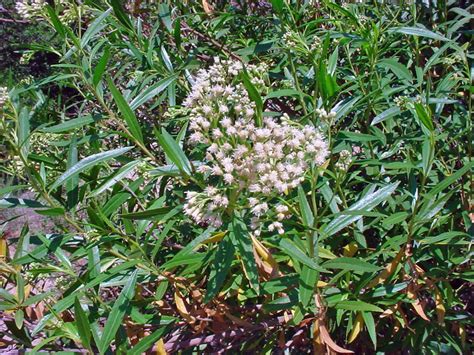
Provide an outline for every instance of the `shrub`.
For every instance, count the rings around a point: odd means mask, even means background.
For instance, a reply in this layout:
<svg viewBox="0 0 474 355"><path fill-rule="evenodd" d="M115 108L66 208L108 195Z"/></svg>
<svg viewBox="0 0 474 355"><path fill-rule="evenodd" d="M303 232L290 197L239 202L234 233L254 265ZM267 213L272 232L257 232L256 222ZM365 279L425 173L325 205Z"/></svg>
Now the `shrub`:
<svg viewBox="0 0 474 355"><path fill-rule="evenodd" d="M33 46L58 58L51 75L0 91L1 143L4 148L2 172L7 185L1 189L0 208L26 208L57 223L49 230L31 230L25 222L18 238L0 239L0 291L4 344L25 349L81 349L91 352L141 353L146 351L247 352L266 353L283 351L360 353L424 351L437 353L464 352L469 350L470 312L468 300L472 275L469 256L472 231L472 100L468 10L439 2L435 8L409 3L338 4L330 1L171 2L163 3L104 1L60 1L53 7L45 2L24 0L16 5L22 15L50 29L50 40ZM2 229L16 222L13 216L2 222Z"/></svg>

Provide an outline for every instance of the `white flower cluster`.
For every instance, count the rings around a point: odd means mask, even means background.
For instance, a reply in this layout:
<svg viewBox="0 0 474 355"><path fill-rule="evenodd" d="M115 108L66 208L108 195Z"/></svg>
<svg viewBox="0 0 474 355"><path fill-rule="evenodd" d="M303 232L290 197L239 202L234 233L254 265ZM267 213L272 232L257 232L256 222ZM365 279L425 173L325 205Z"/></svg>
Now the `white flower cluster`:
<svg viewBox="0 0 474 355"><path fill-rule="evenodd" d="M204 193L199 193L192 191L186 192L186 203L184 206L184 212L198 223L207 223L217 228L222 225L222 214L227 207L229 202L227 196L220 193L218 189L212 186L208 186L204 191Z"/></svg>
<svg viewBox="0 0 474 355"><path fill-rule="evenodd" d="M327 144L320 132L313 126L295 126L285 114L280 123L267 116L259 127L254 123L255 107L243 85L236 81L243 68L242 63L230 61L217 62L206 71L201 70L185 103L189 110L190 128L192 132L190 142L207 145L204 164L198 166L198 171L207 177L216 176L221 178L220 189L209 187L202 193L188 192L184 211L198 223L208 223L219 227L222 223L222 215L230 203L226 191L232 191L229 196L244 198L239 201L239 205L249 208L254 217L250 226L255 230L260 227L260 220L267 214L269 207L265 201L279 194L286 193L291 189L297 187L304 179L304 175L310 165L322 165L328 154ZM283 233L281 221L288 210L283 206L275 211L278 221L271 224L268 230ZM259 73L257 66L248 66L247 70L254 85L263 84L253 76ZM262 75L256 78L261 80Z"/></svg>
<svg viewBox="0 0 474 355"><path fill-rule="evenodd" d="M321 51L322 49L322 42L320 38L316 36L314 36L313 41L310 46L310 51L312 52Z"/></svg>
<svg viewBox="0 0 474 355"><path fill-rule="evenodd" d="M297 187L304 179L304 174L309 164L313 163L317 165L323 164L328 153L327 145L322 136L313 126L298 127L290 125L288 121L279 124L271 118L265 118L262 127L256 127L251 119L245 119L239 118L236 122L226 116L218 122L216 128L209 130L199 129L199 133L204 137L202 141L213 142L207 149L206 160L209 164L199 166L199 172L223 177L224 184L237 186L239 190L247 189L252 193L260 193L267 196L284 193L293 188Z"/></svg>
<svg viewBox="0 0 474 355"><path fill-rule="evenodd" d="M43 9L47 4L45 0L20 0L15 3L15 8L17 12L22 18L26 19L30 19L41 15Z"/></svg>
<svg viewBox="0 0 474 355"><path fill-rule="evenodd" d="M350 165L352 162L352 155L350 151L346 150L342 150L339 154L339 159L337 163L335 165L337 169L342 171L346 171L349 169Z"/></svg>
<svg viewBox="0 0 474 355"><path fill-rule="evenodd" d="M333 121L336 116L337 115L335 111L329 111L329 112L324 109L315 109L315 113L319 116L322 122L329 124Z"/></svg>
<svg viewBox="0 0 474 355"><path fill-rule="evenodd" d="M0 109L9 99L8 89L5 87L0 87Z"/></svg>

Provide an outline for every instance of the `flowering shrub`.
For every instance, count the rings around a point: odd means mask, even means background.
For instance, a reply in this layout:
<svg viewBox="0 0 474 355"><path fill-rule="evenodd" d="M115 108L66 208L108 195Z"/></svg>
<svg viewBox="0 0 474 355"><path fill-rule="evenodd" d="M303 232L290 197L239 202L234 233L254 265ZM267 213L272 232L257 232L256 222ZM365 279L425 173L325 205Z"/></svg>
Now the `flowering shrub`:
<svg viewBox="0 0 474 355"><path fill-rule="evenodd" d="M443 3L435 8L403 1L399 4L316 1L104 1L24 1L11 7L15 20L47 26L51 41L15 47L26 66L36 53L53 55L50 76L0 84L0 141L1 149L0 224L0 349L7 351L84 351L91 353L241 352L246 353L357 353L400 352L467 353L470 348L470 248L472 229L472 100L468 10Z"/></svg>

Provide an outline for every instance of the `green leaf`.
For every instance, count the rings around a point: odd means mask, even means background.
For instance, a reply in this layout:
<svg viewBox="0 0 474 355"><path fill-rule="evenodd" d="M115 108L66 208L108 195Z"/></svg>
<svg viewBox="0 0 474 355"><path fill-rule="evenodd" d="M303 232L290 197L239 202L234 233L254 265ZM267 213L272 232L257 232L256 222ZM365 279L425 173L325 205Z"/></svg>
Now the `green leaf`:
<svg viewBox="0 0 474 355"><path fill-rule="evenodd" d="M171 326L170 325L162 327L158 329L151 334L141 339L128 353L130 355L140 355L146 352L152 348L155 343L167 333L171 330Z"/></svg>
<svg viewBox="0 0 474 355"><path fill-rule="evenodd" d="M109 15L112 9L109 9L105 11L97 18L90 24L86 31L83 35L81 39L81 46L82 48L86 46L93 37L107 25L106 23L103 23L104 19Z"/></svg>
<svg viewBox="0 0 474 355"><path fill-rule="evenodd" d="M74 305L75 323L82 343L85 348L91 349L91 333L89 321L86 314L82 308L81 304L77 296L75 299Z"/></svg>
<svg viewBox="0 0 474 355"><path fill-rule="evenodd" d="M158 135L158 139L160 144L168 158L183 172L190 176L192 173L191 163L190 162L183 151L178 144L168 132L162 127L162 133Z"/></svg>
<svg viewBox="0 0 474 355"><path fill-rule="evenodd" d="M51 22L57 33L59 33L62 38L65 38L65 29L55 11L51 6L47 4L46 9L50 18Z"/></svg>
<svg viewBox="0 0 474 355"><path fill-rule="evenodd" d="M435 152L434 149L434 141L433 136L431 136L426 138L423 144L422 151L422 161L423 173L426 177L429 175L434 157Z"/></svg>
<svg viewBox="0 0 474 355"><path fill-rule="evenodd" d="M413 82L413 77L410 71L395 58L390 58L388 59L383 59L378 62L377 65L378 66L382 68L387 68L391 70L399 79L406 80L410 82Z"/></svg>
<svg viewBox="0 0 474 355"><path fill-rule="evenodd" d="M251 81L247 71L246 71L244 67L244 71L242 73L242 80L251 100L255 103L256 108L256 112L257 126L261 126L262 122L261 123L263 108L263 102L262 98L260 94Z"/></svg>
<svg viewBox="0 0 474 355"><path fill-rule="evenodd" d="M267 99L283 97L289 96L293 97L297 97L300 95L299 91L298 91L294 89L280 89L282 90L278 90L270 92L264 99L266 101Z"/></svg>
<svg viewBox="0 0 474 355"><path fill-rule="evenodd" d="M301 185L299 185L298 188L298 197L299 205L304 225L312 227L313 223L314 217L308 202L304 191Z"/></svg>
<svg viewBox="0 0 474 355"><path fill-rule="evenodd" d="M284 3L283 0L271 0L271 3L274 10L278 13L282 13L284 7Z"/></svg>
<svg viewBox="0 0 474 355"><path fill-rule="evenodd" d="M110 49L109 47L105 47L104 52L94 70L93 77L93 84L95 88L99 83L105 71L110 55Z"/></svg>
<svg viewBox="0 0 474 355"><path fill-rule="evenodd" d="M36 213L41 215L53 217L54 216L60 216L64 215L65 211L62 207L54 207L56 208L52 208L41 210L35 210Z"/></svg>
<svg viewBox="0 0 474 355"><path fill-rule="evenodd" d="M107 80L109 88L116 103L118 108L123 116L127 124L131 134L138 141L143 144L143 137L139 123L134 113L122 95L115 86L111 79L109 77Z"/></svg>
<svg viewBox="0 0 474 355"><path fill-rule="evenodd" d="M346 257L340 257L335 259L329 260L322 264L322 266L328 269L339 269L348 270L356 272L375 272L381 269L380 267L374 265L362 260L356 258Z"/></svg>
<svg viewBox="0 0 474 355"><path fill-rule="evenodd" d="M159 219L167 215L172 209L171 207L159 207L161 208L157 208L146 210L146 211L130 213L121 215L122 218L137 220L154 220Z"/></svg>
<svg viewBox="0 0 474 355"><path fill-rule="evenodd" d="M397 182L388 185L374 192L367 194L359 200L359 201L348 208L348 211L353 211L358 210L365 211L369 211L376 207L379 204L384 201L394 192L397 187L399 183ZM363 215L347 215L341 214L332 221L329 224L322 228L322 232L325 234L324 238L331 236L336 233L353 223L360 219Z"/></svg>
<svg viewBox="0 0 474 355"><path fill-rule="evenodd" d="M401 113L401 111L399 107L398 106L394 106L384 111L378 115L372 120L371 125L374 125L386 120L397 115Z"/></svg>
<svg viewBox="0 0 474 355"><path fill-rule="evenodd" d="M329 272L328 270L323 268L319 266L310 258L299 249L294 243L287 239L281 239L279 245L280 249L286 252L287 254L303 264L315 270L322 272Z"/></svg>
<svg viewBox="0 0 474 355"><path fill-rule="evenodd" d="M119 328L122 323L124 317L129 309L129 305L134 295L135 291L135 287L137 279L138 270L135 270L130 277L124 287L117 300L115 301L111 311L104 328L101 339L100 344L97 345L101 354L105 353L116 334Z"/></svg>
<svg viewBox="0 0 474 355"><path fill-rule="evenodd" d="M257 267L253 251L253 246L252 241L248 232L245 224L241 220L234 216L233 220L229 225L229 236L234 246L239 252L244 267L245 275L249 281L253 289L256 290L257 294L259 293L259 279Z"/></svg>
<svg viewBox="0 0 474 355"><path fill-rule="evenodd" d="M470 161L472 162L467 162L463 167L451 175L443 179L440 183L430 190L427 196L432 197L439 193L448 187L455 182L465 174L474 166L474 162Z"/></svg>
<svg viewBox="0 0 474 355"><path fill-rule="evenodd" d="M25 107L23 107L20 112L18 120L18 144L21 149L22 154L25 158L28 156L29 150L30 122L30 114L29 110Z"/></svg>
<svg viewBox="0 0 474 355"><path fill-rule="evenodd" d="M169 7L168 4L164 3L160 3L158 6L159 11L159 15L168 32L172 33L172 27L171 12Z"/></svg>
<svg viewBox="0 0 474 355"><path fill-rule="evenodd" d="M404 34L428 38L436 40L445 41L449 41L449 39L441 35L423 28L413 27L402 27L398 28L393 28L389 29L389 32L401 33Z"/></svg>
<svg viewBox="0 0 474 355"><path fill-rule="evenodd" d="M328 73L331 77L332 76L334 75L336 70L338 58L339 48L337 46L329 58L328 63L328 69L327 67Z"/></svg>
<svg viewBox="0 0 474 355"><path fill-rule="evenodd" d="M319 274L315 269L311 268L306 265L303 265L300 277L299 284L299 293L300 301L303 307L307 307L310 302L313 295L315 287Z"/></svg>
<svg viewBox="0 0 474 355"><path fill-rule="evenodd" d="M384 312L382 311L384 310L377 306L361 301L353 301L348 300L344 301L341 301L337 302L334 306L334 308L339 309L341 309L353 311L357 311L378 312Z"/></svg>
<svg viewBox="0 0 474 355"><path fill-rule="evenodd" d="M230 236L226 235L219 243L217 251L212 262L210 271L209 276L209 280L207 284L207 290L205 298L205 302L209 302L220 290L230 270L234 257L235 249Z"/></svg>
<svg viewBox="0 0 474 355"><path fill-rule="evenodd" d="M119 169L111 178L107 179L103 184L93 191L91 192L90 197L92 197L96 196L100 194L109 188L113 186L123 179L139 164L140 164L140 161L131 161Z"/></svg>
<svg viewBox="0 0 474 355"><path fill-rule="evenodd" d="M42 132L51 133L60 133L69 131L78 128L85 126L92 123L96 121L93 116L89 115L85 116L82 116L74 119L68 120L59 124L50 127L46 127L39 130Z"/></svg>
<svg viewBox="0 0 474 355"><path fill-rule="evenodd" d="M15 324L18 329L22 329L23 325L24 317L24 312L22 309L18 309L17 311L16 309L14 320L15 320Z"/></svg>
<svg viewBox="0 0 474 355"><path fill-rule="evenodd" d="M132 30L133 30L133 26L131 21L127 14L125 12L122 6L122 4L120 0L111 0L111 5L114 11L114 13L117 18L127 29Z"/></svg>
<svg viewBox="0 0 474 355"><path fill-rule="evenodd" d="M364 322L366 326L370 337L374 345L374 349L377 349L377 337L375 323L372 313L368 312L362 312L362 316L364 320Z"/></svg>
<svg viewBox="0 0 474 355"><path fill-rule="evenodd" d="M80 177L76 176L67 181L66 185L67 199L67 208L72 209L78 203L79 195L79 188L78 184L79 182L79 178ZM71 139L70 148L69 146L67 164L66 166L68 170L69 169L74 166L78 162L78 158L77 141L75 134Z"/></svg>
<svg viewBox="0 0 474 355"><path fill-rule="evenodd" d="M327 70L325 62L321 62L319 66L318 75L318 81L321 91L324 100L328 100L330 98L337 92L338 88L338 86L334 77L330 75L329 74Z"/></svg>
<svg viewBox="0 0 474 355"><path fill-rule="evenodd" d="M139 94L130 102L130 106L133 111L143 104L159 94L163 91L172 83L178 78L175 74L171 76L163 79L159 81L155 84L151 86L144 90Z"/></svg>
<svg viewBox="0 0 474 355"><path fill-rule="evenodd" d="M434 126L431 117L430 113L428 113L426 108L421 104L420 103L416 103L414 104L415 108L415 111L417 119L430 131L434 131ZM429 112L429 107L428 110Z"/></svg>
<svg viewBox="0 0 474 355"><path fill-rule="evenodd" d="M83 159L69 169L64 173L54 182L50 188L52 190L58 187L72 178L78 175L89 168L98 164L124 154L134 147L125 147L109 151L98 153Z"/></svg>
<svg viewBox="0 0 474 355"><path fill-rule="evenodd" d="M436 244L443 245L456 244L456 242L451 242L452 239L458 237L465 237L466 239L470 236L466 233L456 231L452 231L450 232L446 232L436 236L430 237L426 237L420 240L419 239L419 243L424 244Z"/></svg>

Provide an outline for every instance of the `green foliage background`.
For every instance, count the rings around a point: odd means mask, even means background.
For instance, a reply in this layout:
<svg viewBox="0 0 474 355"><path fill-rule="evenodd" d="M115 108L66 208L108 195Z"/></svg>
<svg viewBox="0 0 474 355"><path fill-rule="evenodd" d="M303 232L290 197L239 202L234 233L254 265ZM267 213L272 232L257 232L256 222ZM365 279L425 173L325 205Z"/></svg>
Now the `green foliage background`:
<svg viewBox="0 0 474 355"><path fill-rule="evenodd" d="M0 307L4 326L0 330L10 346L26 349L85 349L94 353L139 353L151 349L272 353L284 350L321 353L328 351L360 353L422 351L428 353L469 353L472 325L471 283L472 205L472 95L471 8L442 0L427 7L415 2L354 4L348 3L273 0L269 2L148 2L86 1L80 5L71 1L43 8L41 15L30 20L49 29L29 49L52 56L50 72L24 82L7 79L8 98L1 108L2 175L7 185L0 189L0 208L29 207L35 214L62 219L54 231L31 232L26 224L17 239L0 239ZM186 191L203 189L204 179L195 171L204 155L202 147L189 145L187 120L180 107L191 89L191 76L212 64L215 56L268 66L266 93L246 83L249 95L266 116L287 113L294 122L321 126L330 144L331 156L323 168L309 170L301 186L271 201L272 205L282 201L293 211L282 236L265 229L258 238L248 232L248 211L241 205L220 230L195 223L182 212ZM344 149L353 154L347 172L337 167ZM317 109L336 112L332 124L323 123ZM22 191L33 191L34 199L18 198ZM14 218L0 222L3 229L14 222Z"/></svg>

